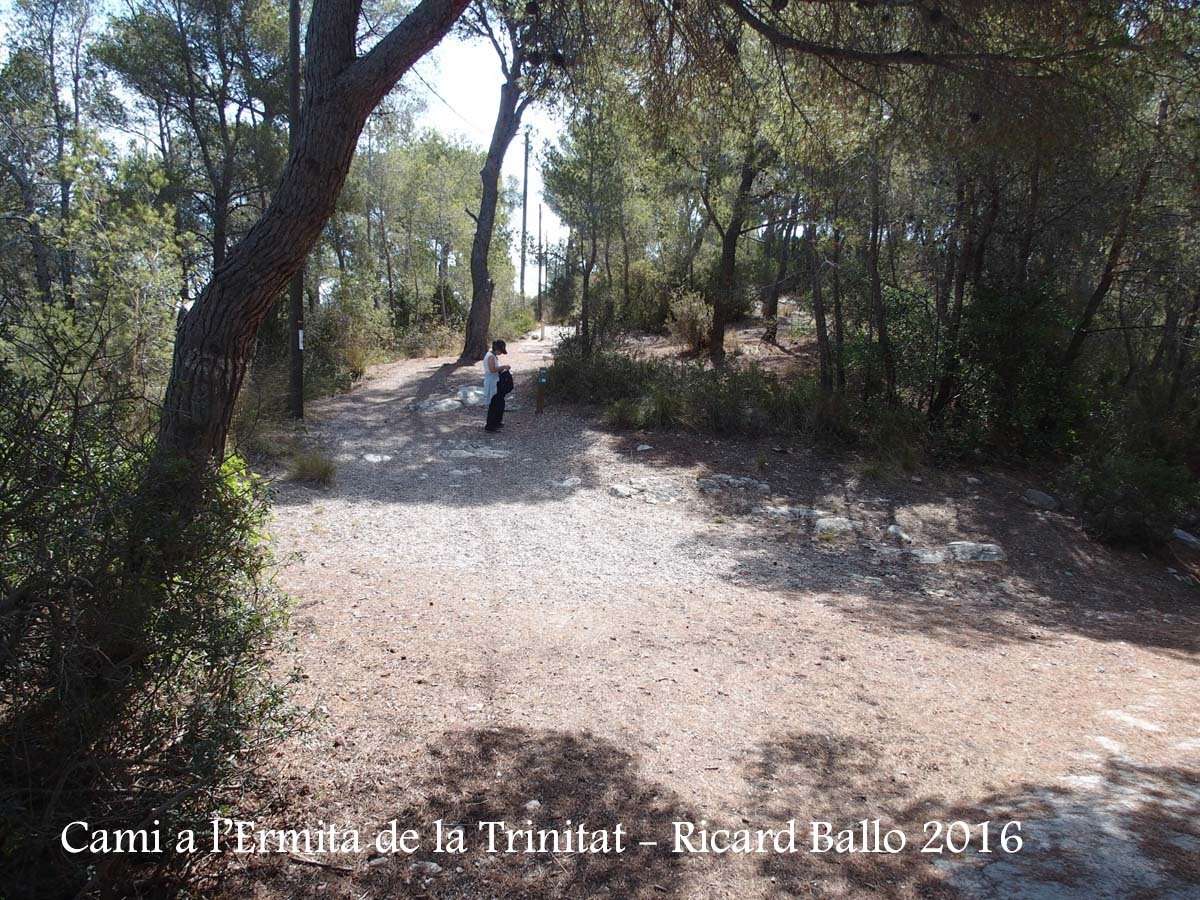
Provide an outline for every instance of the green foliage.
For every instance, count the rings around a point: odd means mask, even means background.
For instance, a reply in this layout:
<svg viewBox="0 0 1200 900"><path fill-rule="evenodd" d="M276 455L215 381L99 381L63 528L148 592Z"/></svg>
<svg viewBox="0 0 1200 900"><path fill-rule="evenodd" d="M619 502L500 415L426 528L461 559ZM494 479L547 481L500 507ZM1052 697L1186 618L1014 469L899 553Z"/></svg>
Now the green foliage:
<svg viewBox="0 0 1200 900"><path fill-rule="evenodd" d="M712 309L699 292L679 290L673 294L670 303L670 318L668 327L673 338L680 344L694 353L698 353L709 345L712 326Z"/></svg>
<svg viewBox="0 0 1200 900"><path fill-rule="evenodd" d="M328 486L333 482L336 475L337 467L336 462L325 454L317 450L309 449L293 454L289 467L289 476L294 480L314 483L323 486Z"/></svg>
<svg viewBox="0 0 1200 900"><path fill-rule="evenodd" d="M1151 453L1114 450L1101 454L1092 454L1079 461L1075 468L1077 492L1087 525L1101 538L1113 543L1147 547L1163 543L1183 517L1200 499L1200 490L1193 475L1185 466L1167 461Z"/></svg>
<svg viewBox="0 0 1200 900"><path fill-rule="evenodd" d="M170 469L156 469L147 442L129 423L130 404L107 399L99 380L48 372L37 378L20 375L0 365L0 587L0 818L0 893L9 898L73 895L93 875L95 890L134 879L171 873L189 860L176 854L110 860L101 870L89 854L64 857L56 839L66 823L82 819L97 827L127 827L158 818L164 833L201 825L221 803L243 796L251 776L249 753L286 729L291 718L264 658L286 623L287 603L270 582L266 491L234 458L198 490L194 516L181 515L177 487L153 499Z"/></svg>
<svg viewBox="0 0 1200 900"><path fill-rule="evenodd" d="M305 387L322 393L333 389L344 389L364 375L369 365L382 361L388 357L393 338L390 317L382 302L379 285L365 278L347 278L339 282L331 298L310 314L306 323L306 377L313 382Z"/></svg>
<svg viewBox="0 0 1200 900"><path fill-rule="evenodd" d="M620 322L627 330L657 333L665 329L670 313L671 293L668 278L647 260L641 259L632 262L629 269L628 294L623 298L620 310Z"/></svg>

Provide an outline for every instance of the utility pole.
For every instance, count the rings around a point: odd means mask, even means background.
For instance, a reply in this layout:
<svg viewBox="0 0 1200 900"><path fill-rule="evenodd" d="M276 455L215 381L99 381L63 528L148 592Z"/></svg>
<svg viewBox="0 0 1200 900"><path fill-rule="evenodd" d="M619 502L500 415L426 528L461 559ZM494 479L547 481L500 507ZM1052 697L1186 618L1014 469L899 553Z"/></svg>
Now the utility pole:
<svg viewBox="0 0 1200 900"><path fill-rule="evenodd" d="M537 261L538 265L537 284L537 301L536 305L537 313L537 320L540 324L543 319L543 269L544 257L543 240L542 217L542 204L539 202L538 223L538 242Z"/></svg>
<svg viewBox="0 0 1200 900"><path fill-rule="evenodd" d="M289 375L289 410L293 418L302 420L304 416L304 271L303 264L293 276L289 285L290 328ZM300 0L289 0L289 153L294 152L298 139L300 119Z"/></svg>
<svg viewBox="0 0 1200 900"><path fill-rule="evenodd" d="M522 198L522 216L519 287L519 293L523 300L525 296L525 273L527 234L527 206L530 139L530 128L527 124L525 131L524 154L524 172Z"/></svg>

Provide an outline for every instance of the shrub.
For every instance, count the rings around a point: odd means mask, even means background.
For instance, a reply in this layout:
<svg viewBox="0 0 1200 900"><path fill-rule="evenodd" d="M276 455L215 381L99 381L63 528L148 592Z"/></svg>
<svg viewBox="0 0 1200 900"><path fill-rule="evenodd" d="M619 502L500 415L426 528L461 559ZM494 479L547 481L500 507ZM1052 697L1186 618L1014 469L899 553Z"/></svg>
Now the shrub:
<svg viewBox="0 0 1200 900"><path fill-rule="evenodd" d="M641 427L641 414L639 401L628 398L623 398L609 402L605 408L605 418L612 427L624 430L629 430Z"/></svg>
<svg viewBox="0 0 1200 900"><path fill-rule="evenodd" d="M503 304L493 310L492 320L490 326L491 338L503 340L507 342L517 340L534 330L536 323L533 310L528 303L520 300L509 304Z"/></svg>
<svg viewBox="0 0 1200 900"><path fill-rule="evenodd" d="M413 326L403 331L396 343L397 355L406 358L417 358L452 355L461 349L463 339L461 329L437 322Z"/></svg>
<svg viewBox="0 0 1200 900"><path fill-rule="evenodd" d="M377 287L348 277L340 280L332 298L310 314L306 327L306 377L312 381L312 388L318 395L345 388L362 377L370 365L388 358L392 350L393 335L389 311L382 305Z"/></svg>
<svg viewBox="0 0 1200 900"><path fill-rule="evenodd" d="M673 296L670 305L671 318L668 327L673 338L687 349L697 353L708 346L711 334L712 318L712 310L699 292L680 290Z"/></svg>
<svg viewBox="0 0 1200 900"><path fill-rule="evenodd" d="M1076 465L1076 481L1079 497L1086 523L1102 539L1111 543L1150 547L1164 542L1185 513L1200 497L1195 480L1185 466L1173 463L1149 453L1118 451L1091 456Z"/></svg>
<svg viewBox="0 0 1200 900"><path fill-rule="evenodd" d="M620 317L622 324L628 329L647 332L662 332L666 326L670 313L671 293L666 276L660 272L647 260L634 260L630 266L629 272L628 291L621 308Z"/></svg>
<svg viewBox="0 0 1200 900"><path fill-rule="evenodd" d="M322 486L327 486L332 483L335 477L337 468L336 462L318 450L305 450L295 453L292 458L288 474L293 480L317 483Z"/></svg>
<svg viewBox="0 0 1200 900"><path fill-rule="evenodd" d="M252 750L279 736L290 723L281 690L264 661L286 621L287 604L267 576L271 560L263 529L268 512L265 488L234 458L201 485L192 515L181 515L169 467L153 467L147 440L128 436L127 408L75 380L67 392L62 375L23 379L0 365L0 532L4 537L0 566L0 869L0 895L10 898L74 895L90 880L90 890L165 895L149 882L190 861L179 854L104 858L63 854L57 840L65 824L81 819L94 827L136 827L157 817L163 836L200 825L250 786Z"/></svg>

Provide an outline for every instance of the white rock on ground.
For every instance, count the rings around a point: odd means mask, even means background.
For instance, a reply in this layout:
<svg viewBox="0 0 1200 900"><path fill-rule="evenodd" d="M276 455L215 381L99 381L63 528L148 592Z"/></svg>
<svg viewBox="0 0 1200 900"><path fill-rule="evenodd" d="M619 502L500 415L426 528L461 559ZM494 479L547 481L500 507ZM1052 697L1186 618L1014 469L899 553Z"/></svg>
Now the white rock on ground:
<svg viewBox="0 0 1200 900"><path fill-rule="evenodd" d="M1052 511L1058 509L1059 505L1059 501L1054 497L1044 492L1030 488L1023 493L1021 498L1024 503L1033 507Z"/></svg>
<svg viewBox="0 0 1200 900"><path fill-rule="evenodd" d="M613 484L609 486L609 491L612 495L623 498L631 498L637 494L642 493L643 489L629 485L623 484Z"/></svg>
<svg viewBox="0 0 1200 900"><path fill-rule="evenodd" d="M902 529L898 524L891 524L886 529L886 534L899 543L908 544L912 544L912 538L906 533Z"/></svg>
<svg viewBox="0 0 1200 900"><path fill-rule="evenodd" d="M432 414L452 411L462 409L462 403L457 397L447 398L429 399L422 402L417 406L417 412L424 414Z"/></svg>
<svg viewBox="0 0 1200 900"><path fill-rule="evenodd" d="M752 490L762 493L770 493L770 488L769 484L750 477L743 477L720 473L697 479L697 488L704 493L715 493L724 490Z"/></svg>
<svg viewBox="0 0 1200 900"><path fill-rule="evenodd" d="M1177 528L1173 531L1172 535L1174 539L1196 550L1200 550L1200 538L1182 529Z"/></svg>
<svg viewBox="0 0 1200 900"><path fill-rule="evenodd" d="M978 562L1001 561L1006 560L1006 555L1000 546L992 543L979 543L964 541L957 541L947 544L946 549L949 556L956 561L969 561Z"/></svg>
<svg viewBox="0 0 1200 900"><path fill-rule="evenodd" d="M566 488L578 486L582 484L582 479L577 476L570 476L558 481L552 481L551 484L556 487Z"/></svg>
<svg viewBox="0 0 1200 900"><path fill-rule="evenodd" d="M907 551L904 555L909 559L922 564L932 565L950 562L989 562L1002 561L1007 558L1002 548L995 544L958 541L936 548L917 548Z"/></svg>
<svg viewBox="0 0 1200 900"><path fill-rule="evenodd" d="M446 453L444 458L451 459L481 458L496 459L502 459L510 457L510 452L496 448L477 446L467 446L449 449Z"/></svg>
<svg viewBox="0 0 1200 900"><path fill-rule="evenodd" d="M480 406L484 405L484 391L482 387L474 386L467 386L459 389L457 396L458 401L464 406Z"/></svg>
<svg viewBox="0 0 1200 900"><path fill-rule="evenodd" d="M803 506L780 505L760 506L760 512L768 517L793 520L812 520L831 515L827 512Z"/></svg>
<svg viewBox="0 0 1200 900"><path fill-rule="evenodd" d="M850 520L843 517L832 516L820 518L815 521L814 534L817 538L826 539L836 537L853 531L853 525Z"/></svg>

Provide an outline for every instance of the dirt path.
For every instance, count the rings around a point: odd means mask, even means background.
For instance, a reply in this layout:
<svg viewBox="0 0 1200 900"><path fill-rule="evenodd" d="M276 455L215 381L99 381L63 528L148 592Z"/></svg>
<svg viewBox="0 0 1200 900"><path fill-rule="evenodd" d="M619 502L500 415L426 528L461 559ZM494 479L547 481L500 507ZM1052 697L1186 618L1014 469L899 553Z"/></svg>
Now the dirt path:
<svg viewBox="0 0 1200 900"><path fill-rule="evenodd" d="M1199 592L1142 556L1114 556L1088 540L1071 518L1021 504L1022 485L1000 472L928 472L920 480L863 481L847 463L771 442L713 441L689 434L612 434L581 411L556 406L534 416L529 374L541 361L544 345L524 340L510 354L519 382L502 434L483 433L483 409L442 402L479 381L479 372L424 359L382 367L358 390L315 407L311 434L339 463L336 483L327 489L281 484L275 533L281 552L300 552L281 579L300 602L295 622L301 701L321 711L316 727L274 760L287 800L273 827L337 823L372 835L390 820L424 829L437 818L464 825L472 843L479 820L625 827L635 839L659 841L618 856L430 854L372 860L369 850L337 860L351 871L254 858L235 864L227 889L238 896L311 897L1159 897L1200 897ZM670 853L673 820L707 821L709 828L777 828L798 819L800 853L715 856ZM922 854L924 822L1022 821L1020 853L980 853L980 834L963 854ZM813 819L830 820L835 831L872 818L905 832L910 846L899 854L806 853ZM997 544L1006 561L922 563L910 551L936 558L958 540ZM914 543L900 546L884 530L898 524Z"/></svg>

